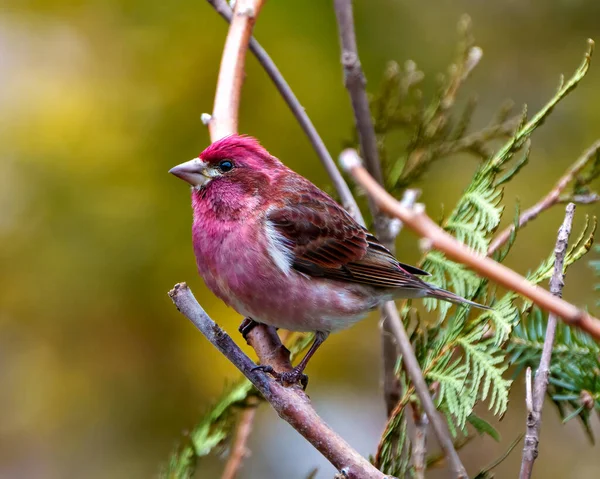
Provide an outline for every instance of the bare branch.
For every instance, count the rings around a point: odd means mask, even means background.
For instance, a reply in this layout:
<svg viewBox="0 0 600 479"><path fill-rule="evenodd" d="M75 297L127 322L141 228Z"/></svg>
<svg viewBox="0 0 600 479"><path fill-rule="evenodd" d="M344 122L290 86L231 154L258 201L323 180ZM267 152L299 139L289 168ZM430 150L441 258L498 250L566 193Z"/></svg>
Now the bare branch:
<svg viewBox="0 0 600 479"><path fill-rule="evenodd" d="M237 427L235 439L227 462L223 473L220 479L235 479L242 465L243 460L248 456L249 452L246 445L251 432L256 410L257 402L255 397L254 400L241 414Z"/></svg>
<svg viewBox="0 0 600 479"><path fill-rule="evenodd" d="M244 79L244 71L245 57L255 20L263 4L263 0L237 0L234 13L225 44L219 72L212 116L208 124L212 142L238 131L238 115L242 84Z"/></svg>
<svg viewBox="0 0 600 479"><path fill-rule="evenodd" d="M426 215L423 207L419 208L407 209L400 205L398 201L390 195L373 179L362 165L357 153L353 150L345 150L340 157L343 167L351 173L356 182L364 188L377 202L383 211L403 221L405 225L427 240L431 247L443 252L449 258L467 266L479 274L527 298L544 310L561 318L565 323L570 324L590 334L596 339L600 339L600 320L594 317L570 303L559 298L544 289L533 285L522 276L503 265L487 257L480 256L448 234Z"/></svg>
<svg viewBox="0 0 600 479"><path fill-rule="evenodd" d="M259 43L256 39L250 38L249 45L250 49L271 79L290 109L304 131L328 174L340 198L342 206L364 227L364 220L350 189L345 181L308 115L279 70L264 48ZM230 23L233 16L231 9L225 0L207 0L224 19Z"/></svg>
<svg viewBox="0 0 600 479"><path fill-rule="evenodd" d="M354 25L352 5L352 0L334 0L334 4L338 26L341 48L341 60L344 71L344 83L350 95L361 146L361 150L368 170L379 183L383 185L383 177L380 165L376 138L372 120L368 98L365 90L366 80L363 72L358 54Z"/></svg>
<svg viewBox="0 0 600 479"><path fill-rule="evenodd" d="M309 399L300 387L285 387L261 371L256 369L256 365L242 351L232 339L209 317L198 303L190 290L184 282L176 285L168 294L179 311L191 321L221 353L227 357L253 384L281 417L302 435L340 471L344 471L346 477L350 479L382 479L386 477L349 445L344 439L339 436L318 416Z"/></svg>
<svg viewBox="0 0 600 479"><path fill-rule="evenodd" d="M385 313L385 308L381 308L380 312L381 318L379 326L381 332L382 356L383 367L382 376L382 385L387 414L388 418L401 397L401 387L400 382L395 370L399 353L397 345L393 335L387 323L391 320ZM413 206L420 195L420 190L416 189L407 189L404 193L401 203L409 208ZM387 227L391 230L387 236L395 238L400 233L403 226L402 222L396 219L393 219L387 222Z"/></svg>
<svg viewBox="0 0 600 479"><path fill-rule="evenodd" d="M519 227L522 227L535 218L542 212L546 210L560 202L566 201L561 195L568 185L585 167L600 150L600 140L598 140L588 148L575 163L572 164L559 180L548 194L534 205L526 210L520 215L519 222ZM498 234L496 238L492 241L488 249L488 255L491 255L507 242L515 226L511 225ZM576 195L565 199L568 201L572 201L584 204L592 203L599 200L598 195Z"/></svg>
<svg viewBox="0 0 600 479"><path fill-rule="evenodd" d="M555 314L550 314L548 320L540 363L535 376L534 389L531 403L528 403L527 428L524 442L523 455L520 474L520 479L530 479L534 462L538 455L539 435L541 427L541 416L543 404L548 384L553 344L556 330L557 320ZM561 297L564 284L564 263L575 210L575 204L569 203L566 208L565 218L559 230L554 252L555 256L554 271L550 281L550 292L557 297Z"/></svg>
<svg viewBox="0 0 600 479"><path fill-rule="evenodd" d="M389 302L381 308L381 333L383 348L383 372L384 388L388 413L394 408L393 399L399 396L399 383L395 377L396 351L390 333L395 337L397 345L403 358L403 365L413 383L427 415L435 415L431 419L434 431L447 457L450 465L456 477L467 477L466 472L454 448L447 426L438 416L407 334L393 302ZM379 185L383 185L383 177L379 157L376 136L371 115L369 102L365 88L366 80L359 58L353 19L352 0L334 0L334 4L342 52L341 61L344 71L344 83L349 93L352 105L361 148L369 172ZM375 231L377 236L388 249L395 251L395 240L398 233L390 224L389 218L381 213L375 201L369 195L369 204L375 223Z"/></svg>

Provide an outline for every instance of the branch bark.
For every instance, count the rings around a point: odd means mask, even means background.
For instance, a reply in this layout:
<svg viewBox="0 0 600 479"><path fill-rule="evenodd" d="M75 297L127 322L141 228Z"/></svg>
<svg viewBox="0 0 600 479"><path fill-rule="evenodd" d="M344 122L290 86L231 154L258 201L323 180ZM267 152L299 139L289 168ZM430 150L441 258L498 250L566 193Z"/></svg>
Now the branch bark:
<svg viewBox="0 0 600 479"><path fill-rule="evenodd" d="M179 283L168 293L177 309L193 323L217 349L233 363L252 383L277 412L281 418L285 420L314 446L318 450L340 471L349 479L383 479L387 477L378 470L357 452L342 438L338 435L318 416L306 394L298 387L285 387L261 371L256 369L256 365L242 351L232 339L203 310L185 283Z"/></svg>
<svg viewBox="0 0 600 479"><path fill-rule="evenodd" d="M388 302L381 309L381 331L383 358L383 377L386 406L389 415L400 397L400 384L395 375L395 367L397 359L396 347L400 350L403 359L402 363L413 383L426 414L430 417L433 429L448 459L449 464L455 476L459 478L468 477L452 442L450 434L445 423L439 416L429 392L405 329L393 302ZM371 115L369 102L365 88L366 80L359 58L353 17L352 0L334 0L334 4L341 47L341 61L344 72L344 83L349 93L352 105L362 153L369 172L382 189L384 184L379 157L376 136ZM369 206L374 219L376 235L389 250L395 251L395 241L397 234L390 226L390 219L379 210L377 202L369 196Z"/></svg>
<svg viewBox="0 0 600 479"><path fill-rule="evenodd" d="M389 323L393 320L386 313L386 307L380 308L380 325L379 323L382 352L382 386L387 415L388 419L402 395L401 385L395 369L400 352ZM420 190L416 189L407 189L404 192L401 202L405 207L410 208L416 203L420 194ZM387 227L391 230L389 234L395 238L401 232L403 225L401 221L395 219L387 222ZM393 242L391 245L386 245L391 251L395 250Z"/></svg>
<svg viewBox="0 0 600 479"><path fill-rule="evenodd" d="M570 324L585 331L595 338L600 340L600 320L594 317L570 303L559 298L544 289L533 285L522 276L503 265L487 257L480 256L448 234L426 215L423 207L410 209L405 208L394 198L385 191L369 174L361 164L360 158L355 150L345 150L340 157L340 161L345 169L350 172L357 183L363 187L368 194L372 196L386 213L401 220L410 228L422 237L427 239L431 247L443 252L449 258L465 265L481 275L527 298L544 310L561 318L565 323Z"/></svg>
<svg viewBox="0 0 600 479"><path fill-rule="evenodd" d="M533 392L527 402L528 411L526 425L526 431L520 475L520 479L530 479L534 463L538 455L539 435L541 427L541 415L549 378L551 358L557 323L557 317L553 314L549 314L548 321L540 363L535 378ZM575 204L569 203L566 208L565 218L559 230L554 252L555 256L554 270L550 283L550 292L557 297L561 297L564 284L564 263L575 210Z"/></svg>
<svg viewBox="0 0 600 479"><path fill-rule="evenodd" d="M235 479L242 465L243 460L248 456L249 452L246 445L251 432L257 405L257 401L253 401L242 413L237 426L236 431L235 439L227 462L223 473L220 479ZM258 398L252 398L256 400Z"/></svg>
<svg viewBox="0 0 600 479"><path fill-rule="evenodd" d="M548 194L534 205L526 210L520 215L519 222L519 229L535 218L542 212L562 201L561 195L568 185L582 170L600 150L600 140L596 140L580 157L577 161L570 166ZM488 249L488 256L490 256L506 243L514 229L514 225L511 225L498 234L496 238L491 243ZM582 203L591 203L599 200L598 195L576 195L570 200L575 200L579 197Z"/></svg>
<svg viewBox="0 0 600 479"><path fill-rule="evenodd" d="M238 113L244 74L245 57L254 24L264 2L263 0L238 0L235 6L234 13L226 40L220 67L212 115L208 123L211 138L213 142L238 131Z"/></svg>
<svg viewBox="0 0 600 479"><path fill-rule="evenodd" d="M341 52L341 60L344 76L344 84L349 94L354 114L355 124L359 137L360 147L367 169L380 185L384 184L379 157L375 131L371 116L370 107L365 88L366 80L359 58L354 27L352 0L334 0L334 5L338 27ZM385 404L388 416L395 406L401 395L400 383L395 373L395 368L398 356L398 349L394 339L390 324L392 320L386 313L386 308L381 308L380 334L382 347L382 378ZM368 198L369 206L375 225L375 234L387 249L394 252L396 236L391 230L387 216L381 215L372 199Z"/></svg>
<svg viewBox="0 0 600 479"><path fill-rule="evenodd" d="M266 51L255 38L250 38L249 47L276 87L304 131L328 174L332 183L338 194L342 205L360 224L365 225L361 212L348 186L334 161L305 110L277 67ZM231 8L225 0L207 0L227 22L231 23L233 16Z"/></svg>

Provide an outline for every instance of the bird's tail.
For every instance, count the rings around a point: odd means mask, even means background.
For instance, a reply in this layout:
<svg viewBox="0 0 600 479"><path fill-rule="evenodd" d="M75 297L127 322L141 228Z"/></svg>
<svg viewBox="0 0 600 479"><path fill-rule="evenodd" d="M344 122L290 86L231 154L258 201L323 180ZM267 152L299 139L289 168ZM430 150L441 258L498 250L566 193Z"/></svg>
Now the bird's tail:
<svg viewBox="0 0 600 479"><path fill-rule="evenodd" d="M491 310L492 308L466 299L449 291L439 288L430 285L431 289L427 292L426 296L428 297L450 302L459 305L468 305L476 307L482 309L487 310Z"/></svg>

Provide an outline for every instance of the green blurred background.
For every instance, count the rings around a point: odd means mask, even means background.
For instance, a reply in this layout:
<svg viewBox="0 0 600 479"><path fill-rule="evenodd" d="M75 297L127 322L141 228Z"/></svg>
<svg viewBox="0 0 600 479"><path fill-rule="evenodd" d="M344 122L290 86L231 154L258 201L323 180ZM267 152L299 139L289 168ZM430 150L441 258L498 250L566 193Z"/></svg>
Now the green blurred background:
<svg viewBox="0 0 600 479"><path fill-rule="evenodd" d="M190 427L236 372L174 308L165 294L175 282L187 280L208 312L241 342L236 330L240 317L213 297L196 274L190 239L189 189L166 170L198 154L210 141L199 114L210 113L226 25L203 0L160 1L156 0L5 0L0 8L0 420L0 478L153 478L184 430ZM427 76L426 96L433 92L435 75L453 61L460 14L470 13L484 57L462 94L477 92L480 99L474 126L484 126L505 97L519 105L527 101L532 112L554 93L561 72L570 73L580 63L588 36L600 41L600 3L596 0L457 0L451 1L363 0L354 2L360 54L371 89L376 89L387 60L414 59ZM255 32L303 103L334 156L351 134L353 120L342 78L332 1L314 0L291 2L270 0L262 12ZM365 455L373 452L385 418L378 379L379 344L374 317L348 331L333 335L309 367L312 397L326 420ZM527 207L548 190L561 173L600 133L600 67L598 58L581 86L561 104L544 127L535 133L530 164L508 190L506 201L512 210L516 196ZM274 155L321 186L328 185L322 166L280 97L255 60L250 57L242 99L240 130L259 137ZM315 465L320 467L319 477L332 477L333 469L267 407L262 406L250 445L252 452L241 478L303 478ZM600 475L598 456L575 421L563 427L550 404L545 411L537 478L588 478ZM436 164L420 184L428 210L435 215L452 206L476 166L474 160L455 158ZM524 273L550 253L563 210L559 206L524 230L507 263ZM508 414L499 425L504 443L478 439L464 449L464 458L471 472L495 459L524 427L523 396L520 383L514 388ZM583 260L569 271L564 297L596 312L592 273ZM402 261L418 261L416 236L404 232L399 242ZM198 478L218 477L223 460L214 457L201 462ZM516 477L521 447L499 468L497 477ZM576 220L578 226L594 207L579 207ZM431 477L448 477L443 470Z"/></svg>

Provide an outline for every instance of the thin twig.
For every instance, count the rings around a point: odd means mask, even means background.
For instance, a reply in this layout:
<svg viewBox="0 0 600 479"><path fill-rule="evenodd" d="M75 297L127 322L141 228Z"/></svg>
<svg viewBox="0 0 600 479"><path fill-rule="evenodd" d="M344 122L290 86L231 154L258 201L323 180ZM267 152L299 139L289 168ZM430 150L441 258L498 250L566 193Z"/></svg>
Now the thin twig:
<svg viewBox="0 0 600 479"><path fill-rule="evenodd" d="M341 61L344 71L344 82L350 96L362 152L367 168L374 178L381 184L384 182L379 159L376 136L371 115L369 101L365 90L366 80L358 55L351 0L334 0L334 4L339 33L341 49Z"/></svg>
<svg viewBox="0 0 600 479"><path fill-rule="evenodd" d="M398 201L384 190L369 174L361 164L360 158L355 150L345 150L340 157L343 168L350 172L357 183L375 199L383 211L403 221L405 225L427 240L431 247L443 252L448 258L463 264L470 268L482 276L527 298L544 310L561 318L566 323L585 331L595 338L600 340L600 320L570 303L555 296L543 288L533 285L522 276L503 265L487 257L480 256L439 227L425 212L423 206L407 209L400 205Z"/></svg>
<svg viewBox="0 0 600 479"><path fill-rule="evenodd" d="M381 308L380 313L381 317L380 324L382 352L382 388L384 392L384 398L388 418L394 409L402 394L400 382L395 370L399 354L398 348L392 332L388 324L391 319L385 313L385 308ZM416 202L420 194L420 190L416 189L408 189L404 191L401 203L410 209ZM403 225L401 220L393 219L387 222L389 228L393 231L389 234L395 237L401 232Z"/></svg>
<svg viewBox="0 0 600 479"><path fill-rule="evenodd" d="M222 475L220 479L235 479L242 465L244 459L248 456L249 452L246 445L251 432L256 410L257 402L256 398L251 398L255 400L246 407L242 413L237 425L235 439L227 462Z"/></svg>
<svg viewBox="0 0 600 479"><path fill-rule="evenodd" d="M549 314L545 338L539 366L535 378L531 404L531 409L528 404L527 424L520 475L520 479L530 479L534 462L538 455L539 435L541 427L541 414L549 379L551 358L557 323L557 317L553 314ZM554 270L550 282L550 292L557 297L561 298L564 285L564 263L575 210L575 204L569 203L566 208L565 218L559 230L554 251L555 257Z"/></svg>
<svg viewBox="0 0 600 479"><path fill-rule="evenodd" d="M364 220L351 191L309 117L283 76L265 50L256 39L250 38L249 47L276 87L304 131L328 174L333 185L339 196L342 205L358 222L364 226ZM230 23L233 15L231 9L225 0L207 0L224 19Z"/></svg>
<svg viewBox="0 0 600 479"><path fill-rule="evenodd" d="M344 76L344 84L349 94L354 114L356 128L358 133L361 150L367 169L379 184L383 185L383 176L380 163L376 136L372 119L369 102L365 88L366 80L359 58L353 18L352 0L334 0L334 5L338 27L341 52L341 60ZM382 349L382 378L385 404L388 414L392 411L401 395L400 384L395 371L398 355L397 346L394 341L390 323L392 319L385 313L386 307L380 309L381 320L379 324ZM381 215L372 199L368 198L369 208L374 220L375 234L385 247L394 253L396 235L390 226L390 221L385 215Z"/></svg>
<svg viewBox="0 0 600 479"><path fill-rule="evenodd" d="M391 354L395 348L392 342L392 337L396 339L397 346L403 358L402 363L414 385L425 412L431 419L433 429L448 459L449 464L455 476L459 478L468 477L457 453L453 446L451 437L446 425L439 416L430 395L406 331L393 302L388 302L381 309L382 325L381 334L383 346L383 372L384 388L388 413L392 410L399 396L400 385L395 376L396 355ZM376 136L371 115L369 102L365 88L366 80L359 58L353 19L352 0L334 0L334 4L341 46L341 61L344 71L344 83L349 93L352 105L361 148L368 170L378 184L383 186L383 177L380 164ZM380 212L377 204L369 195L369 206L375 221L375 231L378 237L387 248L394 252L394 245L397 234L390 226L389 218Z"/></svg>
<svg viewBox="0 0 600 479"><path fill-rule="evenodd" d="M572 164L558 181L550 192L533 206L524 211L520 216L519 221L519 229L535 218L542 212L564 200L561 195L568 185L582 170L600 150L600 140L598 140L585 151L576 162ZM488 249L488 255L491 255L507 242L515 226L511 225L498 234L496 238L491 243ZM582 203L590 203L598 200L597 196L584 195L580 197ZM576 201L577 195L567 199L571 201Z"/></svg>
<svg viewBox="0 0 600 479"><path fill-rule="evenodd" d="M212 115L208 124L212 142L237 132L239 106L244 75L245 57L255 20L265 0L237 0L234 13L226 40L220 67Z"/></svg>
<svg viewBox="0 0 600 479"><path fill-rule="evenodd" d="M286 421L302 435L340 471L344 471L345 477L352 479L383 479L387 477L379 471L330 428L316 413L308 397L299 387L285 387L261 371L225 332L207 315L184 282L176 285L168 294L179 311L191 321L221 353L229 359L253 384L276 411L280 417Z"/></svg>

